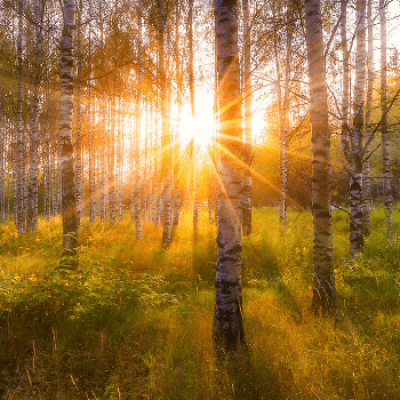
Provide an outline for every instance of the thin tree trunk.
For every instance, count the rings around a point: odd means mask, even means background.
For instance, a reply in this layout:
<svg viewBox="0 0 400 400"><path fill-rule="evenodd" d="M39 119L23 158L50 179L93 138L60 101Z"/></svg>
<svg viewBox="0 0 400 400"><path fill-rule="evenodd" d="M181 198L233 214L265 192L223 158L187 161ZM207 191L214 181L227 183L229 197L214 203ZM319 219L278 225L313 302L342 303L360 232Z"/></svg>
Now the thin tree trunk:
<svg viewBox="0 0 400 400"><path fill-rule="evenodd" d="M252 178L251 174L252 150L252 132L251 128L252 112L252 96L251 73L251 28L249 12L249 4L248 0L242 0L243 22L244 29L243 46L243 79L244 109L244 119L245 135L244 140L245 144L244 149L244 161L246 165L243 172L242 205L241 209L243 233L246 236L250 234L252 229L252 221L251 217L252 205L251 192Z"/></svg>
<svg viewBox="0 0 400 400"><path fill-rule="evenodd" d="M375 74L373 70L374 66L373 55L373 29L372 6L372 0L368 0L368 9L367 13L368 25L368 44L367 67L368 71L367 80L367 95L365 121L365 137L364 146L367 146L364 150L363 175L362 200L362 228L364 236L369 235L370 231L370 209L371 205L370 192L370 138L372 133L371 126L371 122L373 102L373 87Z"/></svg>
<svg viewBox="0 0 400 400"><path fill-rule="evenodd" d="M112 225L117 222L117 215L116 192L115 167L115 138L116 116L116 106L117 96L116 92L117 90L114 83L113 93L110 100L111 112L110 123L109 146L109 154L108 177L109 208L110 214L110 224Z"/></svg>
<svg viewBox="0 0 400 400"><path fill-rule="evenodd" d="M72 132L73 126L73 77L72 36L74 24L74 0L64 0L64 23L61 41L61 80L60 117L60 126L59 130L60 148L62 167L62 208L63 230L63 242L64 256L69 257L77 255L78 241L78 211L75 196L73 158ZM69 259L66 264L75 265L77 261Z"/></svg>
<svg viewBox="0 0 400 400"><path fill-rule="evenodd" d="M217 251L216 291L214 321L214 335L217 349L236 351L244 344L244 335L242 315L242 266L241 243L240 192L242 181L242 167L236 158L240 159L242 154L242 133L241 126L237 123L241 118L240 68L238 57L238 29L237 0L214 0L215 23L218 81L218 104L220 112L220 144L226 151L220 152L219 178L222 188L219 193L218 206Z"/></svg>
<svg viewBox="0 0 400 400"><path fill-rule="evenodd" d="M93 116L94 112L93 108L94 108L91 92L91 79L92 75L91 66L91 32L89 32L88 44L89 62L89 68L88 91L87 112L88 128L87 126L88 144L88 159L89 169L88 173L89 185L89 220L91 224L95 221L96 211L96 200L95 196L96 192L95 183L95 162L94 158L95 154L94 137L95 128L94 130L94 121Z"/></svg>
<svg viewBox="0 0 400 400"><path fill-rule="evenodd" d="M135 172L135 216L136 236L136 240L141 240L142 236L141 211L141 183L142 177L140 145L141 138L142 120L141 116L143 111L143 106L141 89L142 75L142 59L143 55L142 36L142 9L140 3L138 10L138 33L137 38L138 60L138 64L137 77L138 87L136 101L136 112L135 119L136 117L135 126L136 131L135 144L135 161L136 165Z"/></svg>
<svg viewBox="0 0 400 400"><path fill-rule="evenodd" d="M23 0L18 0L18 26L17 49L17 99L16 126L17 130L16 145L16 152L15 185L15 217L17 229L20 234L24 232L25 221L24 220L24 137L23 126L22 103L22 81L23 57L22 50L23 28Z"/></svg>
<svg viewBox="0 0 400 400"><path fill-rule="evenodd" d="M81 127L82 114L81 107L81 99L82 95L81 84L82 83L77 83L77 95L75 96L76 108L76 117L75 136L74 140L75 144L74 150L75 166L75 197L79 212L78 213L78 224L80 224L80 218L83 217L83 203L81 198L82 188L82 172ZM82 0L79 0L79 6L77 20L78 29L77 30L77 80L79 82L82 74L81 41L81 15L83 7L82 4Z"/></svg>
<svg viewBox="0 0 400 400"><path fill-rule="evenodd" d="M101 86L101 97L99 103L101 118L101 140L99 144L100 148L98 155L99 168L98 181L99 190L97 194L99 201L99 215L103 223L106 219L106 212L107 198L106 194L107 190L107 179L106 156L106 137L107 115L105 84L106 85L105 79L102 79ZM105 52L104 30L103 9L103 0L100 0L99 4L100 24L100 39L102 52ZM101 57L101 70L104 75L106 69L105 64L104 57Z"/></svg>
<svg viewBox="0 0 400 400"><path fill-rule="evenodd" d="M390 163L389 136L387 114L387 71L386 28L386 4L385 0L379 0L380 32L381 56L381 81L380 96L382 119L381 125L382 141L382 160L383 176L384 198L385 213L386 229L386 233L389 239L393 242L393 198L390 173Z"/></svg>
<svg viewBox="0 0 400 400"><path fill-rule="evenodd" d="M326 77L326 66L323 45L320 0L305 0L305 17L309 83L310 87L310 109L312 132L312 151L313 155L312 168L312 207L314 234L313 239L313 264L314 268L313 287L313 307L316 312L331 313L336 309L336 296L332 244L332 228L330 198L331 171L330 162L330 137L328 119L328 101Z"/></svg>
<svg viewBox="0 0 400 400"><path fill-rule="evenodd" d="M194 70L193 63L194 59L193 44L193 0L189 0L188 7L188 34L189 66L188 64L189 72L189 89L190 95L191 113L193 120L195 116L194 89ZM197 183L197 179L196 175L197 171L196 146L196 139L194 136L192 139L192 177L193 211L193 226L195 235L198 229L199 219L198 196Z"/></svg>
<svg viewBox="0 0 400 400"><path fill-rule="evenodd" d="M362 250L363 244L362 219L362 203L361 199L362 193L362 180L363 176L362 165L362 141L364 125L364 101L366 74L366 62L367 58L366 45L366 0L358 0L356 4L357 8L356 50L356 67L353 106L353 127L351 137L351 156L349 161L351 170L350 185L350 201L351 205L350 216L350 236L351 256L355 256Z"/></svg>
<svg viewBox="0 0 400 400"><path fill-rule="evenodd" d="M36 231L38 228L38 146L39 124L39 117L41 73L41 55L42 39L40 12L40 0L34 0L34 7L35 39L35 52L34 73L33 88L31 134L30 151L30 176L28 200L27 231Z"/></svg>
<svg viewBox="0 0 400 400"><path fill-rule="evenodd" d="M173 186L174 190L174 213L172 231L174 232L178 225L181 206L181 199L182 197L179 179L180 161L180 135L181 123L183 88L183 77L181 63L182 58L180 55L180 12L181 2L177 0L175 4L176 15L175 26L175 67L177 91L177 118L176 123L174 165L174 182Z"/></svg>
<svg viewBox="0 0 400 400"><path fill-rule="evenodd" d="M0 128L0 221L3 225L5 222L5 171L6 173L5 166L6 141L6 128L4 128L5 125L3 120L1 120L2 128Z"/></svg>
<svg viewBox="0 0 400 400"><path fill-rule="evenodd" d="M162 237L162 247L166 248L170 245L171 239L171 153L170 144L171 144L169 119L167 111L167 75L165 55L165 43L166 23L167 17L161 0L158 0L159 22L159 62L160 84L161 119L162 132L161 137L162 158L161 163L162 211L162 224L163 228Z"/></svg>
<svg viewBox="0 0 400 400"><path fill-rule="evenodd" d="M350 54L347 45L347 18L346 14L347 2L349 0L341 0L341 13L342 17L341 22L341 42L343 61L343 83L342 106L342 116L341 137L341 141L343 152L347 161L350 159L350 150L351 152L350 143L349 113L350 87Z"/></svg>

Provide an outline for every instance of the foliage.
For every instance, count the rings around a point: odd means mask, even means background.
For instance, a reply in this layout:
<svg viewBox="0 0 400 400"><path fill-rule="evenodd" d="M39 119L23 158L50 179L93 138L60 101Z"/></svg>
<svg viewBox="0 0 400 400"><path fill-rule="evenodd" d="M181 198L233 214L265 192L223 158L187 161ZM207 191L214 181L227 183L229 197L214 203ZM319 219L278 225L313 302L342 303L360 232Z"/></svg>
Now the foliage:
<svg viewBox="0 0 400 400"><path fill-rule="evenodd" d="M312 252L312 229L310 213L289 209L287 232L280 231L278 211L273 209L254 210L254 232L243 240L243 312L249 357L220 364L215 358L212 338L214 293L213 280L215 269L215 227L208 225L205 209L200 215L200 229L194 241L190 213L184 211L170 250L159 250L160 228L146 225L143 241L134 242L134 225L127 219L113 226L84 221L80 237L82 245L80 270L71 271L59 268L62 237L58 234L60 221L40 222L39 232L17 236L10 224L0 226L1 260L0 287L0 384L1 396L10 399L218 399L272 398L277 399L371 399L400 397L397 372L400 367L400 319L398 314L400 251L398 239L391 245L384 236L384 211L378 208L372 212L371 236L366 240L364 255L351 262L347 251L349 216L341 210L333 212L338 311L336 320L322 319L311 313ZM395 212L395 230L399 228L400 216Z"/></svg>

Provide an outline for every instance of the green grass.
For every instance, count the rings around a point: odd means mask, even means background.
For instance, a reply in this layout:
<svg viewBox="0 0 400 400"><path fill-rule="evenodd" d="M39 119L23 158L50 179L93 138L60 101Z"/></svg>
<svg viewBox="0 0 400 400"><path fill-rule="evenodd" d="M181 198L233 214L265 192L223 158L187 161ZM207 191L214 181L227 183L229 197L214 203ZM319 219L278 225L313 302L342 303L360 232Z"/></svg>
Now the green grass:
<svg viewBox="0 0 400 400"><path fill-rule="evenodd" d="M0 227L0 398L11 399L324 399L400 399L399 375L400 367L400 246L398 236L392 245L384 236L384 213L379 208L372 213L371 235L366 239L364 256L350 262L349 247L348 216L342 211L334 211L334 250L338 299L338 314L335 320L320 318L311 312L312 257L312 223L310 214L290 210L287 232L280 231L278 210L260 209L253 213L253 233L243 240L243 307L248 356L222 363L215 358L212 338L215 262L215 225L208 225L206 212L201 212L199 233L194 243L190 214L184 212L170 249L161 249L161 229L152 225L144 226L142 241L136 243L134 224L127 218L114 226L83 221L80 237L80 270L72 272L59 267L62 237L60 220L40 221L39 232L18 236L12 223ZM400 216L395 211L395 231L399 230Z"/></svg>

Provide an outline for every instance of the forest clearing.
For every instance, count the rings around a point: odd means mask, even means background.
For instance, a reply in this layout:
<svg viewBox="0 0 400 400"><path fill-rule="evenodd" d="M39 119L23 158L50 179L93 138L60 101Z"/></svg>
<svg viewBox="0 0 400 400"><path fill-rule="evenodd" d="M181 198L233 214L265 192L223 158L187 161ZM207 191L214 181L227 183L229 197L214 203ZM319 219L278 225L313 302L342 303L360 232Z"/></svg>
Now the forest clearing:
<svg viewBox="0 0 400 400"><path fill-rule="evenodd" d="M17 235L13 224L1 225L0 343L3 350L0 354L2 398L9 399L312 399L399 399L398 372L400 368L400 321L399 304L400 282L400 246L397 236L392 244L385 238L383 209L374 209L371 220L372 232L366 243L363 257L349 263L348 235L349 217L342 211L333 212L333 223L338 311L335 319L321 318L311 310L312 284L312 231L311 213L289 210L287 232L279 233L279 212L274 209L257 209L253 211L254 232L243 240L243 304L244 326L249 358L242 364L218 363L214 352L213 337L214 287L216 255L215 224L209 224L206 210L201 210L198 239L193 243L191 212L184 212L173 242L168 250L159 248L160 227L149 226L144 229L142 242L135 241L134 225L126 218L114 225L82 222L80 270L70 271L59 267L62 238L59 219L48 222L41 220L38 231L21 237ZM400 216L397 208L394 213L395 229L399 228Z"/></svg>
<svg viewBox="0 0 400 400"><path fill-rule="evenodd" d="M400 4L392 0L2 0L0 6L0 395L3 400L237 399L244 400L400 399L400 247L399 236L400 212Z"/></svg>

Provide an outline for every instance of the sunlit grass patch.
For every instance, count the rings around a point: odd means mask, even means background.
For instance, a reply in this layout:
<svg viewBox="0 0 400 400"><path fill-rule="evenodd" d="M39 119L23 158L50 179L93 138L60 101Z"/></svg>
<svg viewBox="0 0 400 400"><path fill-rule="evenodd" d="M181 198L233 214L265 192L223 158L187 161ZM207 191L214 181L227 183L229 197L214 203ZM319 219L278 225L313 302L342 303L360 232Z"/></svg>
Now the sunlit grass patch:
<svg viewBox="0 0 400 400"><path fill-rule="evenodd" d="M1 364L0 384L10 399L40 398L87 399L271 399L399 399L398 374L400 367L400 304L399 242L390 243L385 236L383 212L379 210L372 212L373 226L362 256L350 260L348 221L341 211L334 211L334 241L338 310L335 320L321 318L311 313L312 285L312 213L289 209L287 230L280 229L278 209L260 209L253 212L253 232L243 239L243 312L249 357L220 363L215 359L212 334L213 324L215 263L216 259L215 224L209 225L207 211L201 209L199 230L194 236L191 211L183 210L180 225L174 233L174 239L169 249L161 249L161 228L150 223L143 225L143 240L135 241L135 225L129 217L113 225L83 221L80 233L80 267L76 272L59 269L62 239L60 219L48 222L41 219L38 232L17 236L13 224L1 225L0 328Z"/></svg>

